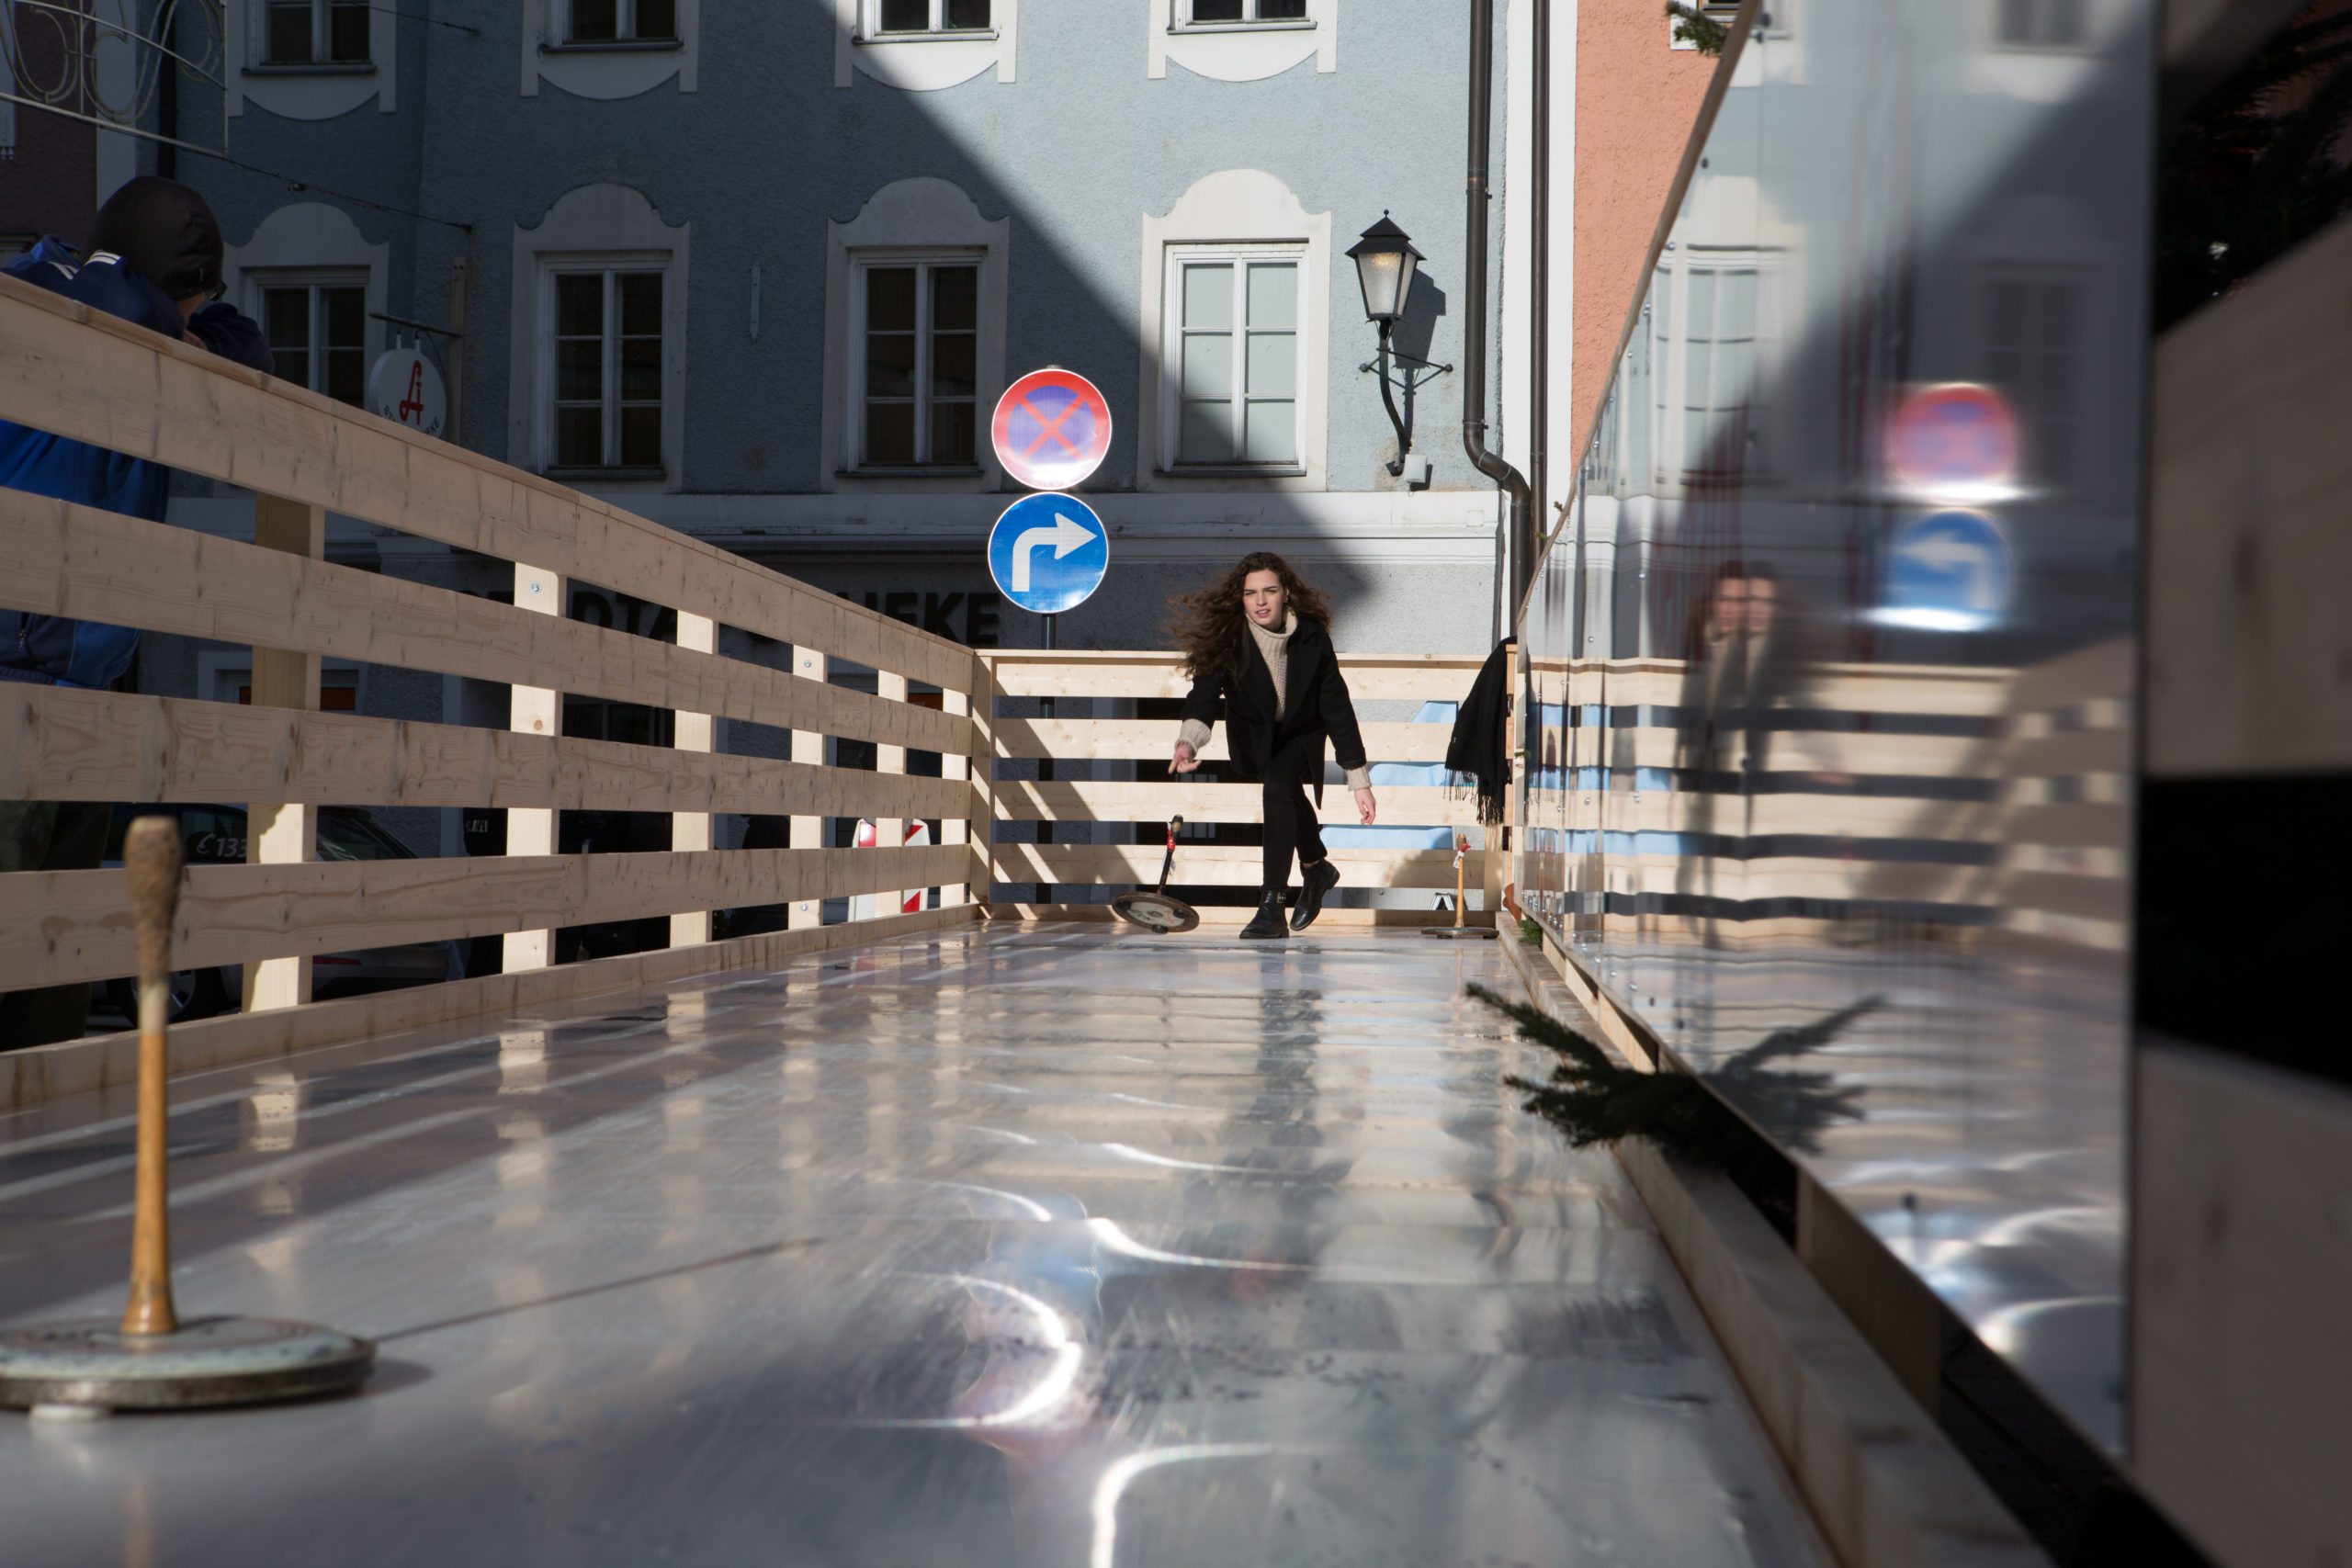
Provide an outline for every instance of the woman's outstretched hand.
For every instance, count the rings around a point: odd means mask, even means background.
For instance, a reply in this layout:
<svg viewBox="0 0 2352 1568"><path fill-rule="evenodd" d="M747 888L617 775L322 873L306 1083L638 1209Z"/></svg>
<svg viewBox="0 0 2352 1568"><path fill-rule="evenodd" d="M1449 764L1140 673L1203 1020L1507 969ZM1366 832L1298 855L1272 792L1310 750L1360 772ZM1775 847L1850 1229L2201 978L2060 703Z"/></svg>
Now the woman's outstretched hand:
<svg viewBox="0 0 2352 1568"><path fill-rule="evenodd" d="M1376 801L1373 791L1369 788L1353 790L1362 825L1370 826L1374 822L1376 816Z"/></svg>
<svg viewBox="0 0 2352 1568"><path fill-rule="evenodd" d="M1171 772L1180 774L1193 773L1201 763L1193 747L1188 743L1180 740L1174 747Z"/></svg>

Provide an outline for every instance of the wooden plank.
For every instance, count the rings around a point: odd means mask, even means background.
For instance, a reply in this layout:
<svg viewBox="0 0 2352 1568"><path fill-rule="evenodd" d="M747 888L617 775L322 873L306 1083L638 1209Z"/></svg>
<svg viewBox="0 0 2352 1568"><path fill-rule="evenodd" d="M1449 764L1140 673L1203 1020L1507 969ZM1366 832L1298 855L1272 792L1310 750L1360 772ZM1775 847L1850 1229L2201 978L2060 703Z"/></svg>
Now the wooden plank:
<svg viewBox="0 0 2352 1568"><path fill-rule="evenodd" d="M697 976L777 968L793 958L967 926L981 917L978 906L838 924L813 930L765 933L689 948L673 948L557 965L546 969L398 989L256 1014L235 1014L174 1026L169 1037L169 1071L175 1077L254 1063L281 1061L295 1055L464 1020L559 1006L590 997L663 986ZM137 1079L137 1034L133 1031L0 1054L0 1110L18 1109L70 1094L130 1089Z"/></svg>
<svg viewBox="0 0 2352 1568"><path fill-rule="evenodd" d="M486 807L571 809L848 815L876 808L928 818L965 809L967 789L949 781L915 777L881 779L874 773L735 755L330 713L314 713L86 690L0 683L0 798L194 803L281 800L366 807Z"/></svg>
<svg viewBox="0 0 2352 1568"><path fill-rule="evenodd" d="M258 866L195 865L187 871L173 953L176 966L195 967L619 920L696 909L760 905L929 885L963 871L965 852L950 846L854 851L771 850L332 863ZM129 975L137 964L124 876L119 870L14 874L0 877L0 990Z"/></svg>
<svg viewBox="0 0 2352 1568"><path fill-rule="evenodd" d="M1149 885L1157 880L1164 845L1047 845L1008 843L996 845L1000 881L1071 885L1103 883ZM1350 849L1334 846L1329 856L1342 873L1341 887L1378 886L1452 889L1454 884L1452 852L1442 851ZM1261 874L1264 852L1256 847L1180 844L1171 884L1256 885ZM1476 886L1480 874L1475 850L1464 865L1467 883Z"/></svg>
<svg viewBox="0 0 2352 1568"><path fill-rule="evenodd" d="M999 820L1160 822L1180 814L1189 822L1261 822L1262 795L1260 786L1247 784L997 781L994 810ZM1477 822L1476 796L1441 787L1375 785L1381 827L1474 826ZM1326 824L1354 826L1359 821L1353 796L1344 786L1327 785L1318 818Z"/></svg>
<svg viewBox="0 0 2352 1568"><path fill-rule="evenodd" d="M2352 218L2340 220L2165 333L2154 346L2146 576L2146 769L2153 777L2213 777L2346 770L2352 762L2352 628L2344 603L2352 577L2352 528L2346 527L2345 496L2352 491L2352 444L2342 435L2352 412L2352 364L2342 348L2352 330Z"/></svg>
<svg viewBox="0 0 2352 1568"><path fill-rule="evenodd" d="M1285 940L1310 941L1343 931L1355 931L1381 928L1410 928L1453 923L1453 911L1428 909L1374 909L1326 907L1311 932ZM1118 919L1106 904L998 902L985 907L989 920L1018 922L1075 921L1100 924ZM1214 932L1245 924L1257 911L1253 906L1201 906L1196 908L1203 929ZM1468 915L1469 923L1477 924L1482 916L1476 910ZM1139 931L1134 933L1138 941L1150 942L1156 938Z"/></svg>
<svg viewBox="0 0 2352 1568"><path fill-rule="evenodd" d="M995 670L1002 694L1012 696L1182 697L1191 687L1177 668L1176 654L1154 651L982 650L980 657ZM1483 656L1340 654L1341 671L1356 701L1460 701L1467 693L1483 663Z"/></svg>
<svg viewBox="0 0 2352 1568"><path fill-rule="evenodd" d="M1170 754L1179 726L1173 721L1119 719L1028 719L999 717L992 722L992 737L998 757L1146 759L1164 761ZM1443 724L1366 723L1361 726L1369 757L1374 762L1443 763L1452 727ZM1202 753L1204 760L1229 761L1224 726L1218 725Z"/></svg>
<svg viewBox="0 0 2352 1568"><path fill-rule="evenodd" d="M944 713L814 682L796 681L791 673L497 602L0 488L0 604L22 609L672 708L932 750L958 745L963 726ZM518 568L518 584L550 580Z"/></svg>
<svg viewBox="0 0 2352 1568"><path fill-rule="evenodd" d="M0 368L0 417L490 556L627 591L632 595L776 639L810 646L947 689L968 690L972 661L963 647L788 578L704 541L664 528L606 502L261 374L19 281L0 276L0 337L12 350Z"/></svg>

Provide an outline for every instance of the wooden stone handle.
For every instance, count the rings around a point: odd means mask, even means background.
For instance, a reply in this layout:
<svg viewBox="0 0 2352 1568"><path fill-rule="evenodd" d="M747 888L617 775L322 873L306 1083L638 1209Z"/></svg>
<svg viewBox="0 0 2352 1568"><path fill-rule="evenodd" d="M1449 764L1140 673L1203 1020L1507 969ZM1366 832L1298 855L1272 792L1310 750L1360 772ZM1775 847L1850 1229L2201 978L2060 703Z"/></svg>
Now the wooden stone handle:
<svg viewBox="0 0 2352 1568"><path fill-rule="evenodd" d="M127 1335L166 1334L178 1327L170 1282L167 1150L168 1117L166 1032L169 1021L170 952L185 852L176 818L149 815L133 820L125 838L124 858L138 945L140 1057L132 1269L129 1301L120 1329Z"/></svg>

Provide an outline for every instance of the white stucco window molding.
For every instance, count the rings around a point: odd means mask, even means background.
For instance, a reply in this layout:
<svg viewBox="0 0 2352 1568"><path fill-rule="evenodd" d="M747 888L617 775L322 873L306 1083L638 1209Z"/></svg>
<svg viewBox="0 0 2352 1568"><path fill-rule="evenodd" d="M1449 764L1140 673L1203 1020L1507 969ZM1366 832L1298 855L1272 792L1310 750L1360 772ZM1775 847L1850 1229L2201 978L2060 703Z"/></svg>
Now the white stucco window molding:
<svg viewBox="0 0 2352 1568"><path fill-rule="evenodd" d="M1306 22L1193 24L1180 20L1186 0L1148 0L1147 21L1148 77L1164 79L1170 61L1197 75L1229 82L1257 81L1280 74L1313 57L1318 74L1337 70L1337 38L1340 0L1310 0Z"/></svg>
<svg viewBox="0 0 2352 1568"><path fill-rule="evenodd" d="M377 6L369 17L369 60L364 63L271 66L265 62L261 14L267 0L226 0L222 17L224 39L224 113L231 118L242 117L247 99L274 115L296 120L322 120L345 114L375 97L380 113L397 112L397 15L390 6Z"/></svg>
<svg viewBox="0 0 2352 1568"><path fill-rule="evenodd" d="M988 420L1004 386L1010 216L989 220L966 190L947 179L918 175L884 186L848 223L828 220L820 491L852 492L878 490L899 492L972 493L996 490L1002 479L989 437ZM887 260L897 255L932 259L944 254L969 254L980 263L977 403L980 423L976 452L979 471L928 476L898 468L885 475L857 474L859 424L853 403L859 389L852 356L857 351L854 269L862 262Z"/></svg>
<svg viewBox="0 0 2352 1568"><path fill-rule="evenodd" d="M877 0L833 0L836 23L834 87L850 88L856 71L903 91L935 91L960 85L994 67L999 84L1014 82L1019 0L990 0L990 29L885 36L878 34Z"/></svg>
<svg viewBox="0 0 2352 1568"><path fill-rule="evenodd" d="M557 200L537 228L514 228L510 331L509 464L545 472L553 453L554 273L571 266L660 269L663 274L662 477L596 481L580 487L616 493L675 491L684 489L684 437L690 221L667 226L647 196L629 186L604 182L575 188Z"/></svg>
<svg viewBox="0 0 2352 1568"><path fill-rule="evenodd" d="M675 0L677 39L573 45L564 43L570 0L522 0L520 94L536 96L542 80L578 97L606 101L629 98L652 90L675 78L680 94L697 91L700 0Z"/></svg>
<svg viewBox="0 0 2352 1568"><path fill-rule="evenodd" d="M1327 486L1329 327L1332 247L1330 213L1309 213L1283 180L1263 171L1241 169L1215 172L1193 184L1162 218L1146 213L1142 219L1137 422L1139 438L1136 485L1139 491L1203 488L1220 490L1323 491ZM1297 325L1297 400L1300 473L1260 477L1234 468L1176 470L1173 368L1168 362L1168 311L1181 307L1170 297L1170 253L1198 246L1286 245L1299 247L1304 296Z"/></svg>

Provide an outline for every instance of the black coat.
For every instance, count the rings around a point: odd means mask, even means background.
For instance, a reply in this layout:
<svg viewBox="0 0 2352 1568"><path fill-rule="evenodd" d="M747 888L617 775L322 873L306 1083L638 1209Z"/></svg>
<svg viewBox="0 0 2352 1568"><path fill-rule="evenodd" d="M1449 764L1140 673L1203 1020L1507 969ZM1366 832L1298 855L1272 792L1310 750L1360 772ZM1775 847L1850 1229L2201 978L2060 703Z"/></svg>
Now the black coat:
<svg viewBox="0 0 2352 1568"><path fill-rule="evenodd" d="M1223 666L1197 679L1184 703L1182 717L1214 727L1220 718L1226 722L1230 757L1246 778L1262 778L1268 761L1293 739L1307 739L1313 757L1307 782L1320 795L1325 739L1343 770L1365 766L1366 755L1354 709L1328 634L1313 623L1302 619L1289 638L1285 690L1279 721L1271 671L1251 634L1244 627L1237 678L1233 665Z"/></svg>

